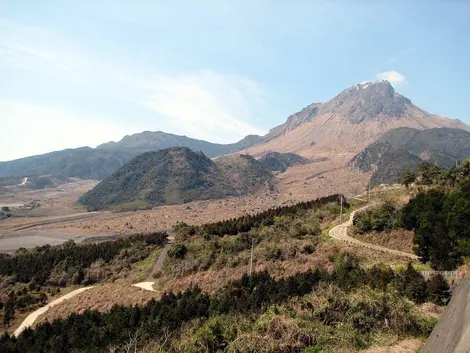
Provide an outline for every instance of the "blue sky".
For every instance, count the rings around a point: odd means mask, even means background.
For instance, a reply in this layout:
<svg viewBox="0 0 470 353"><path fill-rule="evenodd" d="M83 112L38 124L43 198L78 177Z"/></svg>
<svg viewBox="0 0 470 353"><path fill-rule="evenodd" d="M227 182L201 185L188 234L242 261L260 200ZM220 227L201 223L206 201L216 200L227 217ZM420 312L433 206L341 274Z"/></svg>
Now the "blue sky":
<svg viewBox="0 0 470 353"><path fill-rule="evenodd" d="M96 1L0 0L0 142L0 160L7 160L69 147L92 146L145 130L159 130L222 143L233 142L250 133L263 134L310 103L326 101L356 83L381 77L390 79L398 91L429 112L470 122L469 88L470 76L470 1L359 1L243 1L176 1Z"/></svg>

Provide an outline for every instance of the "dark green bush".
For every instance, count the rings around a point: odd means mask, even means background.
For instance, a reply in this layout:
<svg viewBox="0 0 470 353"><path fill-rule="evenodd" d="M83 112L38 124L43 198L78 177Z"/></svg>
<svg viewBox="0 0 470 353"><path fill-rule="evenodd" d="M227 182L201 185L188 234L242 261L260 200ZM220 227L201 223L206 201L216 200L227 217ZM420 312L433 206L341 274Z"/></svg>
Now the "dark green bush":
<svg viewBox="0 0 470 353"><path fill-rule="evenodd" d="M187 252L187 249L185 245L183 244L174 244L169 248L168 252L168 256L175 259L183 259L185 256Z"/></svg>
<svg viewBox="0 0 470 353"><path fill-rule="evenodd" d="M363 212L355 214L353 221L353 224L357 232L362 234L371 231L376 231L380 232L385 231L389 231L400 226L401 226L401 215L400 211L394 204L390 202L385 202L382 206L372 209L367 210Z"/></svg>

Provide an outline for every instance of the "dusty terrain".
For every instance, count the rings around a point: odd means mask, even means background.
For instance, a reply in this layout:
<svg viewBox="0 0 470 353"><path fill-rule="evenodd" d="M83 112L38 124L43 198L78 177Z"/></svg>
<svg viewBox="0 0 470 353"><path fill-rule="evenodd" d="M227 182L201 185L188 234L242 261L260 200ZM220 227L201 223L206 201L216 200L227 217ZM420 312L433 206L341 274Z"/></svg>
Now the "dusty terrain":
<svg viewBox="0 0 470 353"><path fill-rule="evenodd" d="M74 213L85 212L86 210L83 206L77 205L76 201L81 195L95 186L99 182L94 180L90 180L72 179L75 181L53 188L47 188L39 190L32 190L16 187L8 187L6 193L0 194L0 206L7 206L14 209L14 214L23 217L45 217L69 215ZM34 201L39 202L40 206L32 209L19 208ZM20 219L15 219L15 222L20 222Z"/></svg>
<svg viewBox="0 0 470 353"><path fill-rule="evenodd" d="M13 199L16 203L35 199L42 203L40 207L26 211L26 217L14 217L0 221L0 252L12 252L21 247L31 247L48 244L55 245L60 244L70 239L79 242L86 238L121 234L126 235L141 232L168 230L177 222L183 221L195 225L241 216L248 213L256 213L271 207L293 204L300 201L305 201L340 192L348 196L363 192L369 176L351 171L345 166L351 155L332 155L328 160L318 160L322 155L311 159L311 164L293 166L283 173L277 173L277 192L266 192L248 196L205 201L197 201L180 205L157 207L151 210L116 213L107 212L87 213L76 204L79 197L96 184L96 181L78 180L62 186L58 189L48 189L18 193Z"/></svg>

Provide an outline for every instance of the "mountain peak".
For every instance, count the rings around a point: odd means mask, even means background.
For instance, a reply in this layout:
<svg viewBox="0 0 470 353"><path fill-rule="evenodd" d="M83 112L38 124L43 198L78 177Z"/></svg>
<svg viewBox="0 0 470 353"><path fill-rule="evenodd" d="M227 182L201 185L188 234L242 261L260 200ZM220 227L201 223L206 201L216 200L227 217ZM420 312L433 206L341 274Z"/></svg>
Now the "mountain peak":
<svg viewBox="0 0 470 353"><path fill-rule="evenodd" d="M332 112L347 117L350 123L358 124L364 121L386 118L396 118L404 115L406 106L411 104L410 100L396 92L389 81L381 80L383 81L365 81L355 85L345 90L324 105L323 110Z"/></svg>

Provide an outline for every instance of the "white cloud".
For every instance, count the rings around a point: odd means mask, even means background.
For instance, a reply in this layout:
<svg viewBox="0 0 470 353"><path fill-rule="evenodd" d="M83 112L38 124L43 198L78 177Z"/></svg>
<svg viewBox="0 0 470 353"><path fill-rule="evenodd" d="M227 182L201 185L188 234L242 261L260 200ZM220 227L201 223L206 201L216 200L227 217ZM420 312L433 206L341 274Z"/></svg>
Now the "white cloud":
<svg viewBox="0 0 470 353"><path fill-rule="evenodd" d="M86 119L60 110L19 101L0 101L0 115L2 119L2 127L0 131L0 140L2 144L0 151L0 160L3 161L49 152L56 150L86 146L94 147L99 144L109 141L121 139L124 135L143 131L146 127L123 123L111 122L103 122Z"/></svg>
<svg viewBox="0 0 470 353"><path fill-rule="evenodd" d="M400 73L396 71L387 71L389 72L384 72L377 74L377 79L382 80L386 80L390 82L391 84L395 85L399 85L406 84L407 82L406 77Z"/></svg>
<svg viewBox="0 0 470 353"><path fill-rule="evenodd" d="M252 108L263 101L262 91L256 83L241 76L220 74L209 70L204 70L196 74L179 76L157 76L152 79L152 93L141 104L161 116L167 119L176 132L187 134L191 137L195 137L215 142L226 143L237 141L248 134L265 134L264 130L258 128L249 122L252 115Z"/></svg>

